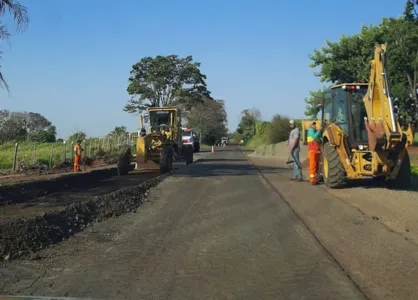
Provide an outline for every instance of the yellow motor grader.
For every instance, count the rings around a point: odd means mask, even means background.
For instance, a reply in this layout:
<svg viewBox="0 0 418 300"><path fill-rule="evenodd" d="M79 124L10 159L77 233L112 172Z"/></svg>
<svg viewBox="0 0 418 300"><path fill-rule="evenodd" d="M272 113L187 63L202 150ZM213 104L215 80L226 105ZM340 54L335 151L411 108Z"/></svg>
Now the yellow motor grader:
<svg viewBox="0 0 418 300"><path fill-rule="evenodd" d="M395 118L386 69L386 45L375 45L374 58L371 62L370 78L368 83L353 83L341 84L331 87L326 93L321 105L322 109L322 173L325 184L330 188L343 188L349 179L357 179L371 177L381 180L385 180L389 188L405 189L411 185L410 159L406 148L413 144L414 133L410 124L407 129L403 129Z"/></svg>
<svg viewBox="0 0 418 300"><path fill-rule="evenodd" d="M141 130L136 143L136 169L159 169L162 174L170 172L173 166L173 161L180 161L184 159L187 165L193 162L193 148L183 144L182 138L181 119L181 113L179 109L175 107L153 107L148 109L145 116L140 115L141 126ZM145 131L144 123L147 123L149 132Z"/></svg>

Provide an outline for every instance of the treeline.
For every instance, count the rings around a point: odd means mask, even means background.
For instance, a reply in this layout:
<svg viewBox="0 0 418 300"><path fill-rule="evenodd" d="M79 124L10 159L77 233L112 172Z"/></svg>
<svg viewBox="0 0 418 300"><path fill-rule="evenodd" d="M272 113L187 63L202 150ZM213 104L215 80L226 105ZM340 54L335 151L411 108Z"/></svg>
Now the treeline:
<svg viewBox="0 0 418 300"><path fill-rule="evenodd" d="M305 99L306 105L305 115L313 119L317 117L320 109L316 104L318 99L322 98L324 91L332 85L342 83L369 82L370 62L373 56L375 43L387 43L387 70L394 99L395 112L401 124L416 123L417 119L418 91L418 18L414 5L418 5L417 1L407 0L403 15L397 18L383 18L380 24L362 27L359 33L349 36L344 35L336 42L326 41L326 46L316 50L308 56L312 61L311 68L319 67L320 71L316 74L325 85L321 90L309 92L309 96Z"/></svg>
<svg viewBox="0 0 418 300"><path fill-rule="evenodd" d="M8 142L16 142L29 141L42 143L55 142L56 140L56 128L49 120L39 113L29 112L11 112L7 110L0 110L0 143L2 144Z"/></svg>
<svg viewBox="0 0 418 300"><path fill-rule="evenodd" d="M290 119L288 117L278 114L274 115L270 121L266 121L262 120L260 111L255 108L245 110L241 113L241 117L236 132L229 136L236 142L243 140L245 144L252 146L257 146L263 144L272 144L282 142L288 139L289 130L289 123ZM300 122L297 123L300 127Z"/></svg>
<svg viewBox="0 0 418 300"><path fill-rule="evenodd" d="M200 63L194 62L192 56L182 57L175 55L170 55L166 56L144 57L132 66L127 91L131 97L125 106L124 111L134 114L140 114L149 107L177 107L182 110L184 119L184 125L194 129L198 132L202 143L212 144L227 134L227 116L224 101L212 98L206 84L206 76L200 71Z"/></svg>

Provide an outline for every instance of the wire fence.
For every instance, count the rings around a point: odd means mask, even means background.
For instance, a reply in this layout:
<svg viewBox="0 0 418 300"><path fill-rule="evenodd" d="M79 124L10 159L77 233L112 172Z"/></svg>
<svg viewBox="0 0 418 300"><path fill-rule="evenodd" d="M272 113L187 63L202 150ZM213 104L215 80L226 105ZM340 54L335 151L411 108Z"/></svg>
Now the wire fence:
<svg viewBox="0 0 418 300"><path fill-rule="evenodd" d="M0 145L0 170L8 171L9 170L15 171L24 168L52 168L58 165L68 163L72 164L74 156L74 148L76 141L67 140L65 141L50 143L35 143L31 142L11 143ZM84 150L81 156L93 159L102 159L111 156L117 156L122 147L130 146L133 154L136 150L136 135L130 134L128 135L123 135L100 138L90 138L82 141L81 146Z"/></svg>

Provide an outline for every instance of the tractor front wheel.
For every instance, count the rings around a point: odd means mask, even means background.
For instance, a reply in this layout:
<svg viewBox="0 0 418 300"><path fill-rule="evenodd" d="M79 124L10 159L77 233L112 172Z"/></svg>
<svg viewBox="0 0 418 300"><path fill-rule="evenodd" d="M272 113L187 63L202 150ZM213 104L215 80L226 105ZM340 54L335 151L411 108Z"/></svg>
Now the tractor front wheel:
<svg viewBox="0 0 418 300"><path fill-rule="evenodd" d="M387 186L389 189L400 190L405 190L410 188L412 184L411 164L410 159L408 152L406 152L397 176L395 179L389 179L387 182Z"/></svg>
<svg viewBox="0 0 418 300"><path fill-rule="evenodd" d="M159 165L161 174L165 174L171 171L172 170L173 156L173 148L169 145L167 145L162 148L160 156L160 160Z"/></svg>
<svg viewBox="0 0 418 300"><path fill-rule="evenodd" d="M347 182L347 178L345 170L343 165L340 160L337 150L333 147L332 147L328 142L324 144L322 154L322 173L325 185L330 188L336 189L337 188L341 188L345 186Z"/></svg>

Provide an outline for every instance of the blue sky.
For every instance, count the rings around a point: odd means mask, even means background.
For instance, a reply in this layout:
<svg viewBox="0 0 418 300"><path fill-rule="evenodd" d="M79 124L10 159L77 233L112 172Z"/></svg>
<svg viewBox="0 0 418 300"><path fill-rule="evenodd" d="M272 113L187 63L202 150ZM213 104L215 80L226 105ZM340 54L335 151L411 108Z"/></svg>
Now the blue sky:
<svg viewBox="0 0 418 300"><path fill-rule="evenodd" d="M145 56L177 54L181 56L193 55L194 59L202 64L201 71L208 76L207 84L214 97L225 100L230 130L235 130L239 120L239 114L243 109L255 107L261 110L263 119L270 119L276 112L293 117L303 117L304 101L308 91L322 86L309 67L308 53L323 45L326 39L337 40L341 34L352 34L358 32L362 24L378 23L384 16L399 16L402 12L405 1L382 0L322 1L261 0L221 1L161 0L155 1L128 0L119 2L107 0L76 0L72 1L54 0L21 0L27 7L30 19L28 30L21 34L15 34L13 25L9 27L13 35L10 44L2 46L5 52L2 71L11 89L9 94L5 91L0 91L1 107L15 111L33 111L43 114L56 125L60 137L65 137L76 131L83 130L89 135L104 135L118 125L124 125L135 131L139 126L138 118L121 110L129 97L126 92L128 75L132 65Z"/></svg>

